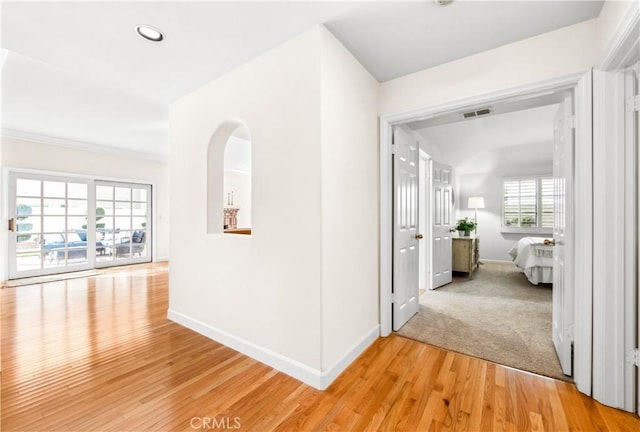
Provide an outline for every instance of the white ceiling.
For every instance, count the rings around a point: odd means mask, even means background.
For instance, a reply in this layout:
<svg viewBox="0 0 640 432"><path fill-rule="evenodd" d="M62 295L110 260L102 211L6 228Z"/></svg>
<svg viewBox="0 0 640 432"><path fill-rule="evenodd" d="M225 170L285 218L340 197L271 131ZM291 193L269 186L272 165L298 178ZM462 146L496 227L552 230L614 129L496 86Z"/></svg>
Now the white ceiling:
<svg viewBox="0 0 640 432"><path fill-rule="evenodd" d="M422 2L149 2L2 2L1 46L10 52L2 55L2 129L137 151L165 157L168 150L167 107L169 103L316 24L324 23L354 54L377 79L384 80L597 16L603 2L456 2L440 8L429 0ZM153 25L166 33L166 41L156 44L140 39L134 32L135 26L142 23Z"/></svg>
<svg viewBox="0 0 640 432"><path fill-rule="evenodd" d="M597 17L603 5L604 1L457 1L441 7L435 1L391 2L374 2L367 4L353 13L326 23L327 27L380 82L385 81L537 35Z"/></svg>
<svg viewBox="0 0 640 432"><path fill-rule="evenodd" d="M420 122L408 124L421 139L421 148L437 160L451 165L460 173L470 173L487 172L491 170L491 165L483 162L490 153L503 152L516 156L525 152L531 163L552 162L553 121L559 106L554 104L473 119L460 121L429 127Z"/></svg>

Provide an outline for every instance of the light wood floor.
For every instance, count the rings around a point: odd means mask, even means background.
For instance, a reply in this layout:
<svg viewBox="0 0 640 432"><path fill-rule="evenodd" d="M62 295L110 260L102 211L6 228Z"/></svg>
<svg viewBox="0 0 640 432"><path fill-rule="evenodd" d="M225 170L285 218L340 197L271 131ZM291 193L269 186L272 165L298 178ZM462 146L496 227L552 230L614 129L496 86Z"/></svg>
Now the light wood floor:
<svg viewBox="0 0 640 432"><path fill-rule="evenodd" d="M528 374L396 336L377 340L326 392L320 392L166 319L168 280L167 267L160 265L134 266L98 276L1 290L2 312L2 431L144 431L178 431L213 430L240 426L241 430L403 430L541 430L554 431L569 430L640 430L640 421L636 416L603 406L577 392L574 385Z"/></svg>

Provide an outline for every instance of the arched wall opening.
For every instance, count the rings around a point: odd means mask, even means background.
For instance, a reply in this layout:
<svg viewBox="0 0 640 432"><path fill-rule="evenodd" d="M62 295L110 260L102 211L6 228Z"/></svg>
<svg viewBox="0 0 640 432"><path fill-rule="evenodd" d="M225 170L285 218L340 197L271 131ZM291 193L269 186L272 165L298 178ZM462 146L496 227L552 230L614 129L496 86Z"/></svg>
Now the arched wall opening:
<svg viewBox="0 0 640 432"><path fill-rule="evenodd" d="M220 125L213 134L209 144L207 158L207 233L251 234L251 191L252 187L251 150L251 135L248 127L243 122L236 120L231 120Z"/></svg>

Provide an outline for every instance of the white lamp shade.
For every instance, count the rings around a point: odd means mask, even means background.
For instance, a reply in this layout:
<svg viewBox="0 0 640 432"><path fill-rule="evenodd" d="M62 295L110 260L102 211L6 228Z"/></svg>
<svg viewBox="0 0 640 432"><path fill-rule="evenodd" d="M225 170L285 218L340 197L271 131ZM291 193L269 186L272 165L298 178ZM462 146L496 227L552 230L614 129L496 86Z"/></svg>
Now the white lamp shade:
<svg viewBox="0 0 640 432"><path fill-rule="evenodd" d="M468 200L468 208L479 209L485 208L484 199L483 197L469 197Z"/></svg>

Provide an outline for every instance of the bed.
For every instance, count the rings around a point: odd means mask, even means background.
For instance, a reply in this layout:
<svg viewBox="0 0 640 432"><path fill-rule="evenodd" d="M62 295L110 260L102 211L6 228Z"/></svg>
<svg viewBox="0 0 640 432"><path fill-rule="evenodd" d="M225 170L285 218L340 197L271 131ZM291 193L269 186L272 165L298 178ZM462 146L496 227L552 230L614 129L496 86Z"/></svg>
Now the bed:
<svg viewBox="0 0 640 432"><path fill-rule="evenodd" d="M549 243L552 239L539 237L524 237L510 249L509 253L517 267L523 272L532 284L537 285L540 283L553 283L553 245L544 243Z"/></svg>

